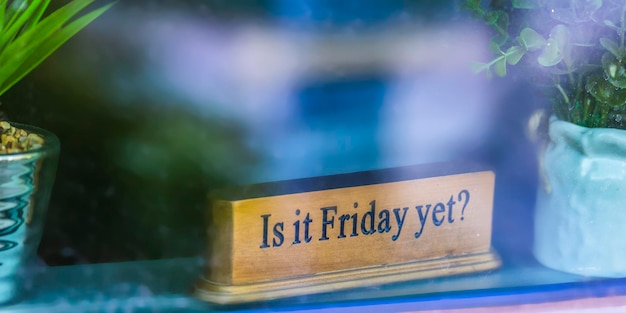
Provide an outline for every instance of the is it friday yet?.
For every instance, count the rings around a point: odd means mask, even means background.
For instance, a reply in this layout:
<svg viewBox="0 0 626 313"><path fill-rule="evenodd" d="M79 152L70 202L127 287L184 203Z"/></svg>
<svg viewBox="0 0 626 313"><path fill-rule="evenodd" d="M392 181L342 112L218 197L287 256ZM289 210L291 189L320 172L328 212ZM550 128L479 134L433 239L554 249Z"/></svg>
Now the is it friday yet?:
<svg viewBox="0 0 626 313"><path fill-rule="evenodd" d="M447 201L427 204L420 204L409 207L382 209L377 208L376 200L371 200L364 211L360 211L359 202L354 202L352 212L336 206L330 206L319 208L321 217L318 221L311 218L311 212L304 213L299 209L295 209L295 222L276 221L272 219L272 214L264 214L260 216L263 227L262 239L259 248L264 249L292 245L304 244L314 241L340 240L352 237L391 233L391 241L395 241L402 236L407 236L402 232L407 218L415 218L419 229L409 230L415 239L422 237L426 223L432 223L436 228L446 223L452 224L458 219L464 221L464 214L471 198L469 190L463 189L456 194L452 194ZM312 223L319 223L320 234L313 234L310 227Z"/></svg>

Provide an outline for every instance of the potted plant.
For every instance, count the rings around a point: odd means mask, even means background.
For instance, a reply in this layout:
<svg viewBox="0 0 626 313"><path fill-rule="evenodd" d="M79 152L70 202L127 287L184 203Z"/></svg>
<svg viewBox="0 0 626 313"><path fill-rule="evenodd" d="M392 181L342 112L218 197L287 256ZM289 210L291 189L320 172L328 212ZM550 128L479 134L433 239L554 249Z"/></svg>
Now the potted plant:
<svg viewBox="0 0 626 313"><path fill-rule="evenodd" d="M0 302L5 302L15 298L19 291L18 276L24 265L36 252L43 228L43 220L54 179L59 151L59 141L55 135L37 127L4 121L0 121ZM110 5L103 6L78 17L80 13L86 10L93 0L73 0L52 12L48 12L51 0L7 0L0 3L0 96L35 68L60 46L108 9Z"/></svg>
<svg viewBox="0 0 626 313"><path fill-rule="evenodd" d="M548 139L539 161L541 181L537 196L535 216L535 257L546 266L568 272L594 276L617 277L626 276L626 211L626 100L626 0L526 0L494 1L466 0L464 5L474 16L483 20L495 31L490 46L496 57L489 61L472 65L476 71L505 76L509 67L515 65L524 65L525 69L522 73L540 86L551 105L552 111L548 126Z"/></svg>

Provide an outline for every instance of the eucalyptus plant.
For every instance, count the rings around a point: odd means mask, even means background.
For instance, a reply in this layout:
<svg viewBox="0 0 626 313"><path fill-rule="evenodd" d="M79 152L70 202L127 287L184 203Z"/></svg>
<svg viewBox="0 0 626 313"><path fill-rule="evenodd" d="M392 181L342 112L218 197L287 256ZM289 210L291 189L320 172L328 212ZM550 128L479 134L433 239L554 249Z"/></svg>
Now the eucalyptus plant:
<svg viewBox="0 0 626 313"><path fill-rule="evenodd" d="M65 42L107 10L112 4L106 5L90 11L81 16L77 16L91 4L94 0L73 0L52 12L47 11L52 0L0 0L0 95L4 94L11 87L39 65Z"/></svg>
<svg viewBox="0 0 626 313"><path fill-rule="evenodd" d="M530 66L523 72L548 90L554 113L559 118L582 126L626 129L626 23L626 0L522 0L498 1L465 0L465 7L471 11L474 16L485 21L494 31L489 46L496 56L488 62L473 64L473 69L478 72L486 72L490 75L505 76L509 66L524 64Z"/></svg>

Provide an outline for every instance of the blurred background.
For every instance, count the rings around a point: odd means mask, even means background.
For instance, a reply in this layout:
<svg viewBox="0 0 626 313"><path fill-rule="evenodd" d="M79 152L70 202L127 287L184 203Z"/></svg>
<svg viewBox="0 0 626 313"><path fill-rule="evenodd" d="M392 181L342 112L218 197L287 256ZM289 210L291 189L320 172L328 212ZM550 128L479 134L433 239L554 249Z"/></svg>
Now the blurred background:
<svg viewBox="0 0 626 313"><path fill-rule="evenodd" d="M460 1L410 0L262 0L258 1L196 0L123 0L70 41L1 99L0 111L14 121L33 124L55 132L62 141L61 157L39 255L48 266L196 256L202 253L206 240L205 218L208 191L223 186L334 174L415 164L474 161L494 166L497 177L494 234L494 244L507 260L530 254L532 210L536 183L535 147L524 134L529 115L539 106L526 83L515 79L495 80L470 72L469 62L489 59L489 35L482 24L460 9Z"/></svg>

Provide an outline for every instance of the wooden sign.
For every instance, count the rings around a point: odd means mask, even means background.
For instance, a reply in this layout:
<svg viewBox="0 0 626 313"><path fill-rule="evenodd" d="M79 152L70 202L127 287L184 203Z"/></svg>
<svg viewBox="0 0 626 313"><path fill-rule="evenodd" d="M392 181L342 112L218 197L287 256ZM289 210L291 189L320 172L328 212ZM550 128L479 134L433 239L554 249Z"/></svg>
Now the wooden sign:
<svg viewBox="0 0 626 313"><path fill-rule="evenodd" d="M345 174L255 185L213 193L210 197L209 245L204 274L196 283L196 295L205 300L218 303L236 303L262 300L362 286L489 270L500 266L499 258L491 249L491 230L495 177L493 172L474 165L436 164Z"/></svg>

